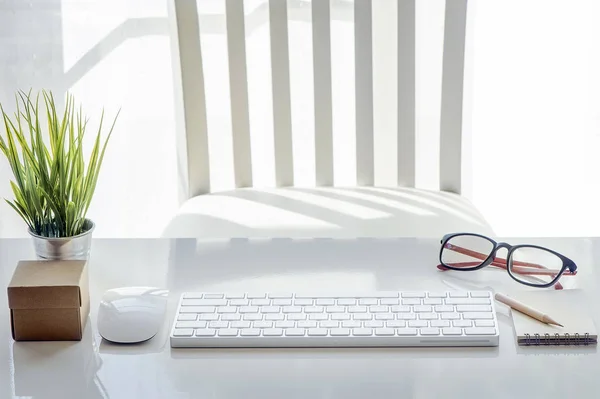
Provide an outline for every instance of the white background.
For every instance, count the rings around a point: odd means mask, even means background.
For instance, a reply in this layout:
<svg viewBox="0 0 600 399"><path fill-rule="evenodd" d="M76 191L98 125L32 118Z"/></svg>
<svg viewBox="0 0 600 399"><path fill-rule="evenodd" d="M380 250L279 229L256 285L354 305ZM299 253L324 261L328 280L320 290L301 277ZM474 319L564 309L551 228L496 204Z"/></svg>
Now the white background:
<svg viewBox="0 0 600 399"><path fill-rule="evenodd" d="M594 23L600 16L600 4L593 0L472 0L469 4L469 36L470 62L467 79L471 89L470 127L472 144L469 154L472 166L466 173L469 188L466 193L500 236L586 236L600 233L600 185L597 180L600 164L597 155L600 144L600 30ZM97 222L96 237L158 237L178 206L174 95L168 6L165 0L36 0L30 1L0 0L0 103L12 110L14 90L45 87L55 89L66 87L87 110L93 128L102 107L112 116L121 107L121 116L111 142L89 216ZM422 0L417 2L417 185L424 188L437 188L440 85L444 0ZM224 22L224 0L198 0L208 104L209 139L212 173L215 191L231 188L233 182L226 40ZM246 17L255 16L258 23L246 25L251 131L256 185L274 185L268 11L267 0L245 0ZM332 37L335 182L339 185L354 184L354 70L352 0L332 2ZM314 142L310 2L288 0L290 9L300 10L289 23L296 181L301 185L314 184ZM395 0L374 1L375 137L377 184L389 185L395 180L395 169L387 167L395 158L394 115L385 110L394 109L395 27L394 22ZM25 236L25 227L4 202L0 206L0 237ZM12 177L4 159L0 157L0 197L11 197L8 180Z"/></svg>

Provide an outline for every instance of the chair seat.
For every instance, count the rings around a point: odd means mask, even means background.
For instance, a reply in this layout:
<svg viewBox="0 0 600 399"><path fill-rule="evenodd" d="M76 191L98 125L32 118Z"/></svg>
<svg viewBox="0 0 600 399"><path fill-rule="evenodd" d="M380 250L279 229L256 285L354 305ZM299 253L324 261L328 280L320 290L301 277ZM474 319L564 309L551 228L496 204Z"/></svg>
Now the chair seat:
<svg viewBox="0 0 600 399"><path fill-rule="evenodd" d="M231 191L202 195L190 199L183 204L165 229L163 235L170 238L290 237L431 237L440 238L446 233L463 231L494 235L490 226L468 200L456 194L409 188L372 187L338 188L305 188L239 189Z"/></svg>

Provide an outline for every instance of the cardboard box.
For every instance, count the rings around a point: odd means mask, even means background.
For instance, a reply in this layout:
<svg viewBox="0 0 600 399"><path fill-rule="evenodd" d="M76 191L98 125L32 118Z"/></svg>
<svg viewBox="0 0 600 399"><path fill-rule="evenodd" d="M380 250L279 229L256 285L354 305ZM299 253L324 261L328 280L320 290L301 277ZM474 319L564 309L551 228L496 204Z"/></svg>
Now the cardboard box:
<svg viewBox="0 0 600 399"><path fill-rule="evenodd" d="M20 261L8 287L8 301L10 310L12 334L15 341L44 341L81 340L90 309L88 273L87 262L78 260L68 261Z"/></svg>

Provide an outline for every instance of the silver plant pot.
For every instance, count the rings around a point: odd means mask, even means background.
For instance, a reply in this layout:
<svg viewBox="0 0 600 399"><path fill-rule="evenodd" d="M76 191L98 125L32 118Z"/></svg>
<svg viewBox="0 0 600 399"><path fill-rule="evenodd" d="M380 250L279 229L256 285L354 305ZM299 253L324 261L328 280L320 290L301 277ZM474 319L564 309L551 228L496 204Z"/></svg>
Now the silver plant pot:
<svg viewBox="0 0 600 399"><path fill-rule="evenodd" d="M29 234L32 235L35 252L38 259L43 260L88 260L90 255L92 240L92 235L95 225L93 221L86 219L84 223L84 232L77 236L61 238L52 238L40 236L29 230Z"/></svg>

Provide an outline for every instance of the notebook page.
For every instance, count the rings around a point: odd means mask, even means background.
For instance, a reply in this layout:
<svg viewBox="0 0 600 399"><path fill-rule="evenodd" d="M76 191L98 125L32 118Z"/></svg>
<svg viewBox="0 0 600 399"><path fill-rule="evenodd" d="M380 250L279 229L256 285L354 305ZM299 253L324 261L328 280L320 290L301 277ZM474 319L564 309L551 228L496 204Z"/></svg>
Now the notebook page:
<svg viewBox="0 0 600 399"><path fill-rule="evenodd" d="M594 322L587 311L588 298L582 290L574 289L570 290L545 290L521 292L510 296L530 306L547 314L558 322L564 325L564 327L548 325L515 310L511 309L516 334L519 341L525 340L528 333L532 339L537 333L542 340L549 335L551 339L555 339L557 332L562 339L567 333L572 339L577 333L582 338L587 333L592 340L597 340L597 334Z"/></svg>

